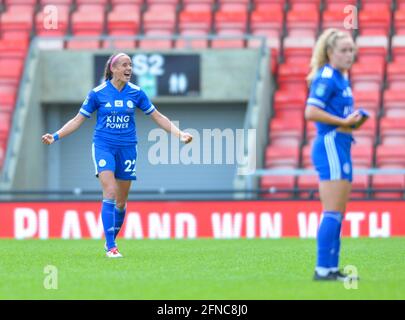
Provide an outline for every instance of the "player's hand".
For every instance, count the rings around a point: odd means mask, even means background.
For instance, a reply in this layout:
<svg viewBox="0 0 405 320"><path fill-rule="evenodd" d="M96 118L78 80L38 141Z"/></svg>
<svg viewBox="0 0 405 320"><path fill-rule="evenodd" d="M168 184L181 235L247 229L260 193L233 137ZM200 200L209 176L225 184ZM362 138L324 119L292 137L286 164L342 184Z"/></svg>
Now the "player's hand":
<svg viewBox="0 0 405 320"><path fill-rule="evenodd" d="M190 134L186 132L181 132L180 135L180 141L186 144L191 142L193 138L194 137Z"/></svg>
<svg viewBox="0 0 405 320"><path fill-rule="evenodd" d="M344 123L343 127L347 127L352 128L350 127L354 126L359 123L362 119L363 118L359 111L356 111L354 112L344 119Z"/></svg>
<svg viewBox="0 0 405 320"><path fill-rule="evenodd" d="M42 136L42 143L49 145L53 143L54 141L53 135L48 133Z"/></svg>

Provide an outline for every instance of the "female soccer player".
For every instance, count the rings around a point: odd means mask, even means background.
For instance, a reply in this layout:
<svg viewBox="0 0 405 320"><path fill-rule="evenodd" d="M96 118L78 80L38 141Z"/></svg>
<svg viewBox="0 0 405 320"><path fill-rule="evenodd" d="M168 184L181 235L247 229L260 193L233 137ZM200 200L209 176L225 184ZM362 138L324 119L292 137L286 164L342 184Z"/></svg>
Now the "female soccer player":
<svg viewBox="0 0 405 320"><path fill-rule="evenodd" d="M132 180L136 180L137 139L135 121L135 108L139 108L156 122L158 126L180 138L183 143L190 143L193 137L188 133L181 131L165 116L158 111L145 94L139 87L129 82L132 72L131 58L126 53L119 53L111 56L108 60L105 67L105 82L91 90L81 107L77 115L56 132L52 134L48 133L42 136L42 143L49 145L58 140L67 136L77 130L86 119L90 117L93 112L97 110L97 122L94 132L92 150L92 155L95 167L95 174L99 178L103 192L102 210L101 214L106 242L106 256L112 258L123 257L118 250L115 239L124 221L127 199Z"/></svg>
<svg viewBox="0 0 405 320"><path fill-rule="evenodd" d="M348 74L355 57L355 47L352 37L346 32L335 29L326 29L316 42L311 61L311 70L307 78L310 87L310 91L305 112L305 119L316 123L317 135L312 148L312 161L319 175L319 191L323 209L323 216L317 235L317 264L315 269L314 280L335 280L344 281L350 277L340 272L338 267L339 259L341 224L351 189L352 173L351 146L353 139L351 134L353 129L359 127L366 119L359 110L354 112L353 105L353 99Z"/></svg>

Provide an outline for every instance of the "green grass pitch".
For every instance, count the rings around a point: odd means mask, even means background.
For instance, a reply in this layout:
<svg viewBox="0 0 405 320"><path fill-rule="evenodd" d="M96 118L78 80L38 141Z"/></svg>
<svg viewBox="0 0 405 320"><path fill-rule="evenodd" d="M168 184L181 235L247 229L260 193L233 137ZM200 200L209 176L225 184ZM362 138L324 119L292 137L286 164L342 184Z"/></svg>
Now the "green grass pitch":
<svg viewBox="0 0 405 320"><path fill-rule="evenodd" d="M354 239L344 238L342 243L341 266L354 265L358 269L360 278L357 289L346 289L342 282L322 283L312 281L315 258L316 243L314 239L299 239L286 238L277 240L251 239L225 240L202 239L194 240L118 240L124 259L109 259L105 257L103 249L104 240L0 240L0 300L5 299L172 299L311 299L405 299L405 238L374 239L366 238ZM57 267L57 289L45 289L44 285L50 275L43 271L48 264Z"/></svg>

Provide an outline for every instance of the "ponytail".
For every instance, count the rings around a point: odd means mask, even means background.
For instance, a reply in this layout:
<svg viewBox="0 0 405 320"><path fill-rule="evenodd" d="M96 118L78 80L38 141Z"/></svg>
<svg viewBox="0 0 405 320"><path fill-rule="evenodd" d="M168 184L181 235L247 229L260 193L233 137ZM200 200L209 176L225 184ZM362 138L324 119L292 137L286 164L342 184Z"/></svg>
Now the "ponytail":
<svg viewBox="0 0 405 320"><path fill-rule="evenodd" d="M116 54L112 54L107 61L105 66L104 73L104 77L106 81L112 79L113 74L111 70L111 64L112 60L115 55Z"/></svg>

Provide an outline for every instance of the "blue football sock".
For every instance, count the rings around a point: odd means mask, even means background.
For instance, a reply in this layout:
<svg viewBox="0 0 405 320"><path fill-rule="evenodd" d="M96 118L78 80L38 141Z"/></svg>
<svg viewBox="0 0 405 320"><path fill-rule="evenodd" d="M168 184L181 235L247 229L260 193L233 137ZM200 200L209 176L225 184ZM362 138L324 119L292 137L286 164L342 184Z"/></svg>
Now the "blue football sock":
<svg viewBox="0 0 405 320"><path fill-rule="evenodd" d="M336 238L337 231L341 222L341 214L338 212L328 211L323 212L323 218L320 225L318 230L317 241L317 268L325 268L329 269L331 266L331 257L333 250L333 248Z"/></svg>
<svg viewBox="0 0 405 320"><path fill-rule="evenodd" d="M338 271L339 260L340 252L341 239L340 238L342 223L343 215L340 215L340 221L338 225L337 229L335 233L335 238L332 247L332 253L330 259L330 266L332 271Z"/></svg>
<svg viewBox="0 0 405 320"><path fill-rule="evenodd" d="M115 231L114 238L115 240L123 224L126 212L126 207L122 208L124 209L120 209L117 207L115 207Z"/></svg>
<svg viewBox="0 0 405 320"><path fill-rule="evenodd" d="M115 200L113 199L103 199L102 210L102 214L101 212L105 236L108 250L116 246L114 238L114 216Z"/></svg>

